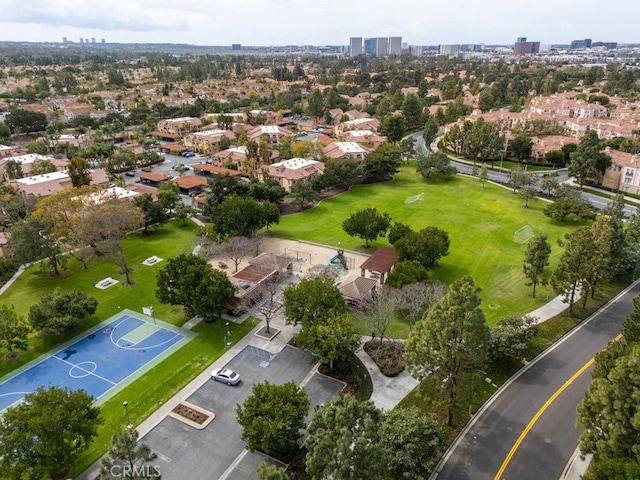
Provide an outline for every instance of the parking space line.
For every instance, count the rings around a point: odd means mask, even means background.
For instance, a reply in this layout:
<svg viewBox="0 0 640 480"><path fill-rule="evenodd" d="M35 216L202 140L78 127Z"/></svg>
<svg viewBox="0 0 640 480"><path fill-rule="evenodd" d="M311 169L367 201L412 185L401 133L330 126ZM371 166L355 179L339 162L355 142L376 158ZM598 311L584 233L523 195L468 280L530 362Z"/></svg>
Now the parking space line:
<svg viewBox="0 0 640 480"><path fill-rule="evenodd" d="M236 458L227 469L219 478L219 480L226 480L235 468L244 458L249 452L249 450L245 449L236 457Z"/></svg>

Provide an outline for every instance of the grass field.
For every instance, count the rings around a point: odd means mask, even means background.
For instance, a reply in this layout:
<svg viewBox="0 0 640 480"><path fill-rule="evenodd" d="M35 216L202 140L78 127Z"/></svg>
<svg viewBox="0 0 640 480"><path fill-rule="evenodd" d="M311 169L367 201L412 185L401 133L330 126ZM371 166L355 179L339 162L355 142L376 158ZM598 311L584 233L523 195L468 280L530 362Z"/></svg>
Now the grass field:
<svg viewBox="0 0 640 480"><path fill-rule="evenodd" d="M576 225L558 223L544 216L542 211L546 203L542 201L531 203L528 209L523 207L522 201L509 190L492 184L481 185L477 180L459 176L448 182L425 182L412 166L405 166L394 180L385 184L359 185L342 194L324 201L308 211L284 217L272 230L273 235L294 240L301 239L364 252L363 241L346 235L341 228L342 222L353 212L368 207L374 207L391 215L393 220L409 224L416 230L432 225L446 230L450 237L450 254L442 259L440 266L431 273L432 277L448 283L466 274L471 274L482 289L483 310L490 324L509 314L525 314L539 307L555 294L549 286L539 286L536 299L530 298L531 288L526 285L522 267L526 245L513 242L513 232L526 225L531 225L534 234L546 233L552 246L551 265L545 270L548 275L555 266L562 251L556 241ZM424 192L423 199L409 204L404 203L406 199ZM389 244L384 237L372 243L373 247Z"/></svg>
<svg viewBox="0 0 640 480"><path fill-rule="evenodd" d="M60 277L37 274L37 267L30 267L0 298L0 304L13 304L19 314L26 315L31 305L35 303L46 293L58 286L66 289L77 288L95 297L99 303L97 313L64 338L44 339L32 335L28 351L20 353L18 359L8 360L0 355L0 376L5 374L48 351L66 339L72 337L123 309L128 308L140 312L142 307L153 305L155 317L176 325L182 325L186 319L182 308L161 304L155 299L156 272L163 266L164 262L148 267L140 263L152 255L165 259L192 251L197 226L190 222L182 228L177 221L170 223L151 230L149 235L133 234L123 241L128 263L133 270L131 277L135 283L130 286L124 286L124 275L119 274L119 267L107 257L90 262L88 270L83 270L80 262L70 259L68 267ZM99 429L99 435L75 465L72 474L77 476L110 447L112 433L124 425L127 420L122 404L126 400L132 423L138 424L146 418L227 350L224 339L227 330L224 322L214 322L210 324L201 323L192 330L198 335L175 353L101 405L101 413L106 422ZM231 342L235 343L242 338L258 323L258 319L251 318L240 325L233 325ZM120 283L104 290L97 289L93 285L106 277L117 279Z"/></svg>
<svg viewBox="0 0 640 480"><path fill-rule="evenodd" d="M180 325L185 321L182 308L160 304L155 297L156 273L164 265L164 261L149 267L140 263L152 255L165 259L187 252L192 251L196 227L192 222L188 222L186 227L180 227L177 222L172 222L151 230L149 235L133 234L124 239L123 247L127 253L128 266L134 271L131 275L134 285L124 286L125 277L119 271L119 267L110 258L103 258L89 262L87 270L83 270L79 262L70 258L66 270L58 277L38 274L38 266L31 266L18 279L0 298L0 304L14 305L17 314L27 316L30 306L39 301L42 296L59 286L64 289L79 289L96 298L98 302L98 308L96 314L81 325L69 338L111 316L121 309L128 308L140 312L143 306L154 306L154 313L156 317L175 325ZM28 351L20 353L18 361L22 364L48 351L64 339L43 339L39 337L32 337ZM16 360L8 360L0 358L0 377L16 367ZM121 282L104 290L95 288L94 284L107 277L111 277Z"/></svg>

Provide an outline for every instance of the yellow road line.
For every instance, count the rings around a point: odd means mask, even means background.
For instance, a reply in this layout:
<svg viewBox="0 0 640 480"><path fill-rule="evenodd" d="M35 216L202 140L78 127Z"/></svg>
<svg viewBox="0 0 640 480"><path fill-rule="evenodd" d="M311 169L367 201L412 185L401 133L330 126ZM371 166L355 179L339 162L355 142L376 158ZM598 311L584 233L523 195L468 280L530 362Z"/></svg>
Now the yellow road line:
<svg viewBox="0 0 640 480"><path fill-rule="evenodd" d="M503 474L515 453L529 432L540 417L559 395L577 378L589 368L595 361L595 357L593 357L584 365L561 386L545 403L538 411L527 425L512 447L494 478L494 480L501 480ZM621 333L615 337L614 341L619 341L622 337Z"/></svg>

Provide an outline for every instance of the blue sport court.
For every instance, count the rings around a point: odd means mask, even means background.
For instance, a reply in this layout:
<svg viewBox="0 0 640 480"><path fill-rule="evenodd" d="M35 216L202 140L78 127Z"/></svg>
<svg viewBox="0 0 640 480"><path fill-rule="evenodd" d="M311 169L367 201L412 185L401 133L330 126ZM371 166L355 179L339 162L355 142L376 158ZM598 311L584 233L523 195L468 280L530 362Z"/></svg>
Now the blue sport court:
<svg viewBox="0 0 640 480"><path fill-rule="evenodd" d="M13 373L3 378L0 387L0 411L23 399L25 394L35 391L38 387L53 385L74 390L82 388L100 402L105 400L175 351L192 338L193 334L173 326L149 320L133 311L126 310L120 314L109 319L91 330L72 340L55 353L41 357L25 367L17 374Z"/></svg>

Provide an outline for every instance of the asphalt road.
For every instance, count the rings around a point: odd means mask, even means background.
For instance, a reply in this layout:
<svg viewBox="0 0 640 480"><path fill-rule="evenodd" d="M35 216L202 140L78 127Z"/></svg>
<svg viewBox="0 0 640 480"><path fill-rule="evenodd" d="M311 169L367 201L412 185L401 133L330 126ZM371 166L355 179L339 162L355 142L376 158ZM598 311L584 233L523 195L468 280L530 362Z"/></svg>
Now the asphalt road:
<svg viewBox="0 0 640 480"><path fill-rule="evenodd" d="M598 312L549 350L532 362L510 381L478 412L446 455L431 479L446 480L482 480L487 479L524 480L559 479L578 443L580 432L575 426L576 407L586 392L590 383L592 366L586 364L619 333L625 317L633 310L632 299L640 293L640 281Z"/></svg>

